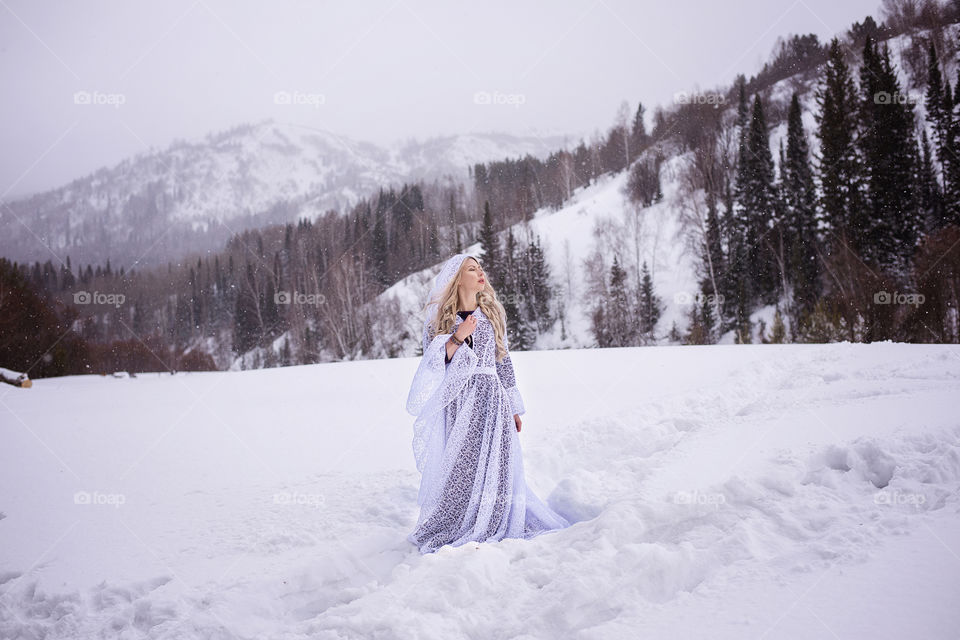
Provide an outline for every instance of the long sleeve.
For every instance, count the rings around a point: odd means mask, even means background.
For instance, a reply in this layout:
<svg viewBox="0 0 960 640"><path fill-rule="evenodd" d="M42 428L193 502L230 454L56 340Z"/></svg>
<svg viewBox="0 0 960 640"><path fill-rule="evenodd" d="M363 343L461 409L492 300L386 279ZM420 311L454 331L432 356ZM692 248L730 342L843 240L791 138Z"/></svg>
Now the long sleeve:
<svg viewBox="0 0 960 640"><path fill-rule="evenodd" d="M410 414L417 416L427 409L438 411L458 395L477 366L479 359L471 349L458 349L449 363L445 362L445 344L450 334L432 335L425 330L424 335L425 350L416 372L408 395L407 410Z"/></svg>
<svg viewBox="0 0 960 640"><path fill-rule="evenodd" d="M504 336L505 348L507 348L507 353L501 361L496 362L496 366L497 374L505 390L507 398L511 407L511 415L516 414L525 414L525 408L523 400L517 386L515 373L508 346L506 343L506 336Z"/></svg>
<svg viewBox="0 0 960 640"><path fill-rule="evenodd" d="M426 354L433 337L429 330L429 326L425 324L422 339L423 353Z"/></svg>

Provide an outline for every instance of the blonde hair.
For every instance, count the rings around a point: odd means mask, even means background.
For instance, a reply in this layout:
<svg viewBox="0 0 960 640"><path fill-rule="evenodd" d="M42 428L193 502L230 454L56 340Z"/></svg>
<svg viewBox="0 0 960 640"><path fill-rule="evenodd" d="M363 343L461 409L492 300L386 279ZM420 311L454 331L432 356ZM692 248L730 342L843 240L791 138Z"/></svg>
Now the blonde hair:
<svg viewBox="0 0 960 640"><path fill-rule="evenodd" d="M463 260L456 274L439 294L436 300L428 301L427 306L431 303L437 302L437 313L431 321L431 333L435 336L441 333L450 333L454 324L459 302L458 289L462 275L466 268L468 260L474 260L479 265L479 260L472 255ZM495 291L487 278L483 288L477 295L477 304L487 318L491 321L494 331L496 350L496 361L500 362L507 353L504 343L506 313L502 304L497 298Z"/></svg>

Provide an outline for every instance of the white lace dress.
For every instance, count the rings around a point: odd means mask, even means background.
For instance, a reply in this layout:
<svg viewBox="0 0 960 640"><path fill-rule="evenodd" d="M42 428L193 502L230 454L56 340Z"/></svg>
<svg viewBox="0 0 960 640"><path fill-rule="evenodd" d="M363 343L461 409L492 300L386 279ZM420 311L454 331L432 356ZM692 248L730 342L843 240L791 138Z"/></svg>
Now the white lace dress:
<svg viewBox="0 0 960 640"><path fill-rule="evenodd" d="M504 538L529 538L548 531L567 527L570 523L544 503L527 487L524 477L521 449L513 415L525 413L509 353L498 363L495 359L495 339L491 322L479 308L472 312L477 321L472 348L465 343L457 349L449 364L445 363L447 334L431 336L425 331L423 336L424 352L408 396L407 410L415 416L413 447L418 469L422 472L419 496L420 512L416 528L407 538L425 554L448 544L455 546L471 541L500 540ZM463 321L458 315L453 330Z"/></svg>

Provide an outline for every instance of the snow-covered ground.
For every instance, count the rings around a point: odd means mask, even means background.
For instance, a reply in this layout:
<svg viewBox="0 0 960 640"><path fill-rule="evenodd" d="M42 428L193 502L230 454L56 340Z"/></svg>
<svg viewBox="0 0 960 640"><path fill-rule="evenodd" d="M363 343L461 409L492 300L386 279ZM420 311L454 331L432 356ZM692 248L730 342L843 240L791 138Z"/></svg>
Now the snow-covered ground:
<svg viewBox="0 0 960 640"><path fill-rule="evenodd" d="M960 624L960 350L956 345L845 344L767 345L540 351L513 354L520 387L528 408L521 437L527 478L538 494L575 523L568 529L534 538L469 545L422 556L404 539L416 521L417 476L410 447L412 418L403 409L416 358L314 365L256 371L41 379L28 391L0 384L0 637L5 638L794 638L955 638Z"/></svg>

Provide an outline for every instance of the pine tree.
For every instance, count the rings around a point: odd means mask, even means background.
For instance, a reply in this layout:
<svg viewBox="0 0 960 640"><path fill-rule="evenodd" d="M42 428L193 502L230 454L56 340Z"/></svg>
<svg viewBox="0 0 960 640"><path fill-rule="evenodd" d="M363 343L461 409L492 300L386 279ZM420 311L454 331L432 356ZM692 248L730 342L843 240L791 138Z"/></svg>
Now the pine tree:
<svg viewBox="0 0 960 640"><path fill-rule="evenodd" d="M735 220L737 227L737 239L742 245L741 250L744 260L734 266L738 280L748 281L751 285L746 288L749 304L753 303L754 295L764 301L771 297L777 285L775 260L767 234L773 225L776 195L774 189L774 164L769 147L769 137L761 101L758 94L755 99L743 147L743 153L738 161L736 192L737 206Z"/></svg>
<svg viewBox="0 0 960 640"><path fill-rule="evenodd" d="M507 327L510 349L523 350L531 347L536 337L536 333L525 307L521 302L524 297L522 286L523 279L521 270L523 266L522 256L518 256L516 242L511 227L508 232L500 269L501 275L497 291L497 295L504 307L507 317Z"/></svg>
<svg viewBox="0 0 960 640"><path fill-rule="evenodd" d="M940 225L954 224L960 226L960 69L958 69L955 93L952 93L949 81L945 80L944 85L943 108L947 129L944 155L952 161L946 164L947 174L944 178L943 188L944 198L944 210Z"/></svg>
<svg viewBox="0 0 960 640"><path fill-rule="evenodd" d="M816 194L812 170L809 161L809 151L798 97L795 92L792 97L788 115L787 142L783 175L785 218L784 232L788 265L788 279L792 282L795 317L810 310L819 296L819 263L817 257L816 245L818 240L816 236L817 225Z"/></svg>
<svg viewBox="0 0 960 640"><path fill-rule="evenodd" d="M654 341L656 325L659 321L662 311L662 301L655 293L651 276L646 261L644 261L641 270L641 279L638 304L639 332L641 340L646 344Z"/></svg>
<svg viewBox="0 0 960 640"><path fill-rule="evenodd" d="M627 289L626 272L620 265L616 254L610 272L609 302L606 309L607 329L609 337L610 346L635 346L638 327L633 307L630 303Z"/></svg>
<svg viewBox="0 0 960 640"><path fill-rule="evenodd" d="M943 195L936 177L936 172L934 167L927 135L925 128L922 132L921 145L921 159L916 180L918 188L922 220L922 228L924 233L930 233L941 227L944 220L944 208Z"/></svg>
<svg viewBox="0 0 960 640"><path fill-rule="evenodd" d="M479 240L482 254L482 262L484 270L491 281L497 283L498 288L506 284L502 282L501 261L499 243L492 219L489 202L485 200L483 219Z"/></svg>
<svg viewBox="0 0 960 640"><path fill-rule="evenodd" d="M203 311L203 298L199 284L197 281L199 271L195 272L191 266L190 278L191 294L190 300L192 307L191 311L192 317L191 329L200 330L204 324Z"/></svg>
<svg viewBox="0 0 960 640"><path fill-rule="evenodd" d="M138 335L142 336L147 334L149 330L143 309L143 301L138 297L134 304L133 316L132 320L133 324L133 332Z"/></svg>
<svg viewBox="0 0 960 640"><path fill-rule="evenodd" d="M934 179L937 188L931 190L929 185L921 185L921 200L927 199L922 207L925 218L924 223L927 231L938 229L952 221L960 224L960 160L957 143L960 138L960 124L954 112L954 99L949 81L942 75L935 47L931 41L928 54L927 87L925 97L927 120L933 132L933 141L937 159ZM929 201L933 192L940 192L939 199L933 196L933 202ZM942 188L937 183L942 181Z"/></svg>
<svg viewBox="0 0 960 640"><path fill-rule="evenodd" d="M791 288L788 280L790 276L789 261L789 248L792 243L792 235L787 212L786 161L783 138L779 142L777 170L777 178L774 184L774 212L771 232L768 236L773 247L774 258L776 262L777 286L777 300L785 295Z"/></svg>
<svg viewBox="0 0 960 640"><path fill-rule="evenodd" d="M272 280L268 278L265 283L261 307L263 311L262 316L265 334L272 334L279 327L280 316L275 297L276 292Z"/></svg>
<svg viewBox="0 0 960 640"><path fill-rule="evenodd" d="M642 103L638 103L638 107L634 117L631 132L630 149L631 161L638 156L649 140L645 128L644 116L645 110Z"/></svg>
<svg viewBox="0 0 960 640"><path fill-rule="evenodd" d="M736 80L738 95L738 99L736 125L740 133L739 137L740 143L738 150L738 158L742 155L744 142L750 113L747 98L745 83L745 79L743 75L739 75Z"/></svg>
<svg viewBox="0 0 960 640"><path fill-rule="evenodd" d="M546 331L552 326L553 322L550 312L553 295L553 290L550 284L550 277L549 270L541 244L539 236L528 244L526 259L527 265L526 271L529 275L528 297L531 314L537 328L538 334Z"/></svg>
<svg viewBox="0 0 960 640"><path fill-rule="evenodd" d="M927 107L927 120L930 124L933 132L936 151L939 164L939 173L945 184L951 173L948 166L952 158L950 151L951 113L950 96L944 93L943 80L936 51L931 41L928 52L927 87L925 97L925 103Z"/></svg>
<svg viewBox="0 0 960 640"><path fill-rule="evenodd" d="M744 76L742 74L737 76L736 83L738 94L737 113L735 122L738 133L738 146L736 158L737 167L736 167L738 173L740 169L740 159L744 157L746 153L746 143L748 128L750 117L750 111L747 99ZM734 226L733 222L734 218L736 188L731 190L730 198L728 203L727 212L730 216L730 229Z"/></svg>
<svg viewBox="0 0 960 640"><path fill-rule="evenodd" d="M385 209L381 204L384 200L382 191L376 209L374 222L372 232L372 266L374 280L378 283L384 286L390 285L387 271L388 255L389 251L385 218L386 214Z"/></svg>
<svg viewBox="0 0 960 640"><path fill-rule="evenodd" d="M175 343L178 349L184 349L190 339L192 326L191 309L191 305L186 296L181 294L175 294L176 301L175 312L175 322L174 333Z"/></svg>
<svg viewBox="0 0 960 640"><path fill-rule="evenodd" d="M815 117L818 123L817 136L820 143L819 176L821 188L821 202L824 218L832 235L828 249L832 254L839 250L838 245L849 245L855 249L859 243L859 230L866 227L866 214L862 194L863 170L857 147L856 89L839 40L835 38L830 42L824 73L816 95L819 110Z"/></svg>
<svg viewBox="0 0 960 640"><path fill-rule="evenodd" d="M901 91L895 71L891 65L887 46L879 53L872 39L868 37L865 44L861 71L860 148L866 170L869 218L861 233L863 238L861 249L863 257L898 275L904 275L915 247L919 228L919 209L915 180L917 159L913 107Z"/></svg>
<svg viewBox="0 0 960 640"><path fill-rule="evenodd" d="M236 354L240 355L250 350L259 343L261 326L259 317L258 302L252 285L253 281L253 273L252 266L248 263L246 269L246 278L241 281L239 293L236 300L234 315L233 349Z"/></svg>
<svg viewBox="0 0 960 640"><path fill-rule="evenodd" d="M454 193L451 189L449 196L449 212L450 224L454 233L454 249L455 253L462 253L462 247L455 198Z"/></svg>

